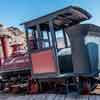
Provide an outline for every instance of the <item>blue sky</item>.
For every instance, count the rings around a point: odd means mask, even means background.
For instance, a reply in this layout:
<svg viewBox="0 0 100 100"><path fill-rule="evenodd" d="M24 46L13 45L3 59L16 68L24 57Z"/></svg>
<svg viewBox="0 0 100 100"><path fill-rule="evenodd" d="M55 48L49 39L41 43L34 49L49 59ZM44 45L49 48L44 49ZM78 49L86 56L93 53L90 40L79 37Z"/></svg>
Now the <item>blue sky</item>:
<svg viewBox="0 0 100 100"><path fill-rule="evenodd" d="M19 24L25 21L31 20L32 19L49 13L62 8L72 5L79 6L85 9L91 13L93 17L90 21L87 21L93 23L100 26L100 0L0 0L0 23L1 23L7 26L16 26L20 27Z"/></svg>

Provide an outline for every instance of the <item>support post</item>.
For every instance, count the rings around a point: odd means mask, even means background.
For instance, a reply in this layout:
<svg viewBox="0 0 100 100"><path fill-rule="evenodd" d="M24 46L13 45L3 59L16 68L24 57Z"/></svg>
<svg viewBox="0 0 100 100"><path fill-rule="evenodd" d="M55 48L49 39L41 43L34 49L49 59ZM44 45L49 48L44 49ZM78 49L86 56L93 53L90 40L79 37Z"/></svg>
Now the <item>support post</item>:
<svg viewBox="0 0 100 100"><path fill-rule="evenodd" d="M58 72L60 73L58 60L57 53L57 45L55 33L54 29L53 22L51 19L49 22L49 26L52 38L52 42L54 53L56 64Z"/></svg>
<svg viewBox="0 0 100 100"><path fill-rule="evenodd" d="M25 29L26 39L28 52L30 52L29 43L28 32L28 30L24 25Z"/></svg>
<svg viewBox="0 0 100 100"><path fill-rule="evenodd" d="M41 34L40 25L38 24L37 23L36 27L38 35L38 48L42 48L41 37L42 37Z"/></svg>
<svg viewBox="0 0 100 100"><path fill-rule="evenodd" d="M68 45L66 35L66 34L64 30L65 29L62 29L64 37L65 46L67 49Z"/></svg>
<svg viewBox="0 0 100 100"><path fill-rule="evenodd" d="M50 40L50 36L48 30L47 33L49 44L49 48L51 45Z"/></svg>
<svg viewBox="0 0 100 100"><path fill-rule="evenodd" d="M38 47L36 34L35 30L33 28L32 36L33 40L34 44L33 42L34 45L34 49L37 49Z"/></svg>
<svg viewBox="0 0 100 100"><path fill-rule="evenodd" d="M67 77L65 80L65 93L68 94L69 92L69 83Z"/></svg>

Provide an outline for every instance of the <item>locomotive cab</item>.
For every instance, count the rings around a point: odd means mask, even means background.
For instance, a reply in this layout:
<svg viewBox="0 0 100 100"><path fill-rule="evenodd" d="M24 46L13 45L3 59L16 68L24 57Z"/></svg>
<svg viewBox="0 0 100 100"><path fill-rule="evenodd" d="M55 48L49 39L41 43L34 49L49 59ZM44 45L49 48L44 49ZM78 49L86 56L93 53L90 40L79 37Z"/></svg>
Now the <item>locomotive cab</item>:
<svg viewBox="0 0 100 100"><path fill-rule="evenodd" d="M85 88L90 86L86 86L89 82L91 86L90 90L94 85L95 81L90 79L97 76L98 76L99 69L98 64L99 60L98 57L98 53L99 53L97 45L94 44L96 43L88 43L91 36L92 36L96 42L95 37L97 33L99 37L100 28L98 26L90 24L79 24L83 21L87 20L91 18L91 15L86 11L78 7L71 6L55 12L39 18L23 23L25 28L26 33L26 37L29 55L30 55L31 62L32 76L33 79L42 79L46 80L51 79L59 79L64 78L67 85L67 90L69 87L71 78L69 77L73 77L75 78L76 86L78 89L78 91L85 87Z"/></svg>
<svg viewBox="0 0 100 100"><path fill-rule="evenodd" d="M40 78L47 78L58 77L62 77L63 75L61 74L67 74L63 76L66 76L74 75L74 62L73 55L74 55L72 50L73 46L71 42L71 38L69 34L67 33L66 28L68 28L74 25L76 25L83 21L87 20L91 18L91 15L86 11L78 7L75 7L71 6L55 12L47 15L25 23L23 23L25 27L26 33L26 37L28 46L28 50L30 55L30 57L32 64L32 76L37 79Z"/></svg>

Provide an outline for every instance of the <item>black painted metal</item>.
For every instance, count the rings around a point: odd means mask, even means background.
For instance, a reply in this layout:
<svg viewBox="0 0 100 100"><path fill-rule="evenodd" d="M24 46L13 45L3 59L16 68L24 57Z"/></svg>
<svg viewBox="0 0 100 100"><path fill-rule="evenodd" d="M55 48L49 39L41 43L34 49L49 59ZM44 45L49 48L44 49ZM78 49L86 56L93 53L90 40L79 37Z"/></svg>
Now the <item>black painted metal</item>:
<svg viewBox="0 0 100 100"><path fill-rule="evenodd" d="M78 24L80 25L76 25L65 29L65 30L68 34L70 38L72 49L72 57L74 68L74 73L78 75L91 75L89 76L93 75L98 72L97 67L99 66L94 66L94 67L93 69L90 64L90 61L86 46L84 43L85 43L84 40L85 36L90 35L91 35L92 32L92 36L97 36L97 33L99 37L100 31L100 27L97 26L92 24ZM91 71L91 68L92 68L92 73Z"/></svg>
<svg viewBox="0 0 100 100"><path fill-rule="evenodd" d="M65 46L67 49L68 45L66 35L66 34L64 30L65 29L62 29L64 37Z"/></svg>
<svg viewBox="0 0 100 100"><path fill-rule="evenodd" d="M59 70L59 66L57 54L57 43L55 33L53 24L53 20L50 20L49 22L49 26L51 34L53 47L55 60L56 64L56 65L58 68L57 67L59 73L60 71Z"/></svg>
<svg viewBox="0 0 100 100"><path fill-rule="evenodd" d="M48 30L47 33L49 45L49 47L51 47L50 36Z"/></svg>

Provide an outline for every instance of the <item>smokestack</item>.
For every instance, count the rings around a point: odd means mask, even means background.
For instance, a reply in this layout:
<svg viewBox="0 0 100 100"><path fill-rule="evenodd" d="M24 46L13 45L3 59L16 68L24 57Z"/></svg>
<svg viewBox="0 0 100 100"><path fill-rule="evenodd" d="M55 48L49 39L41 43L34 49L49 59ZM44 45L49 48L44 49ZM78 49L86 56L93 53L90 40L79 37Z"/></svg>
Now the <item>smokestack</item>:
<svg viewBox="0 0 100 100"><path fill-rule="evenodd" d="M5 59L8 58L8 37L6 36L2 36L1 38L0 36L1 41L1 45L3 50L3 54Z"/></svg>
<svg viewBox="0 0 100 100"><path fill-rule="evenodd" d="M8 38L10 38L8 30L2 25L4 24L0 24L0 35L1 45L3 53L3 55L5 59L8 58L8 41L9 43Z"/></svg>

